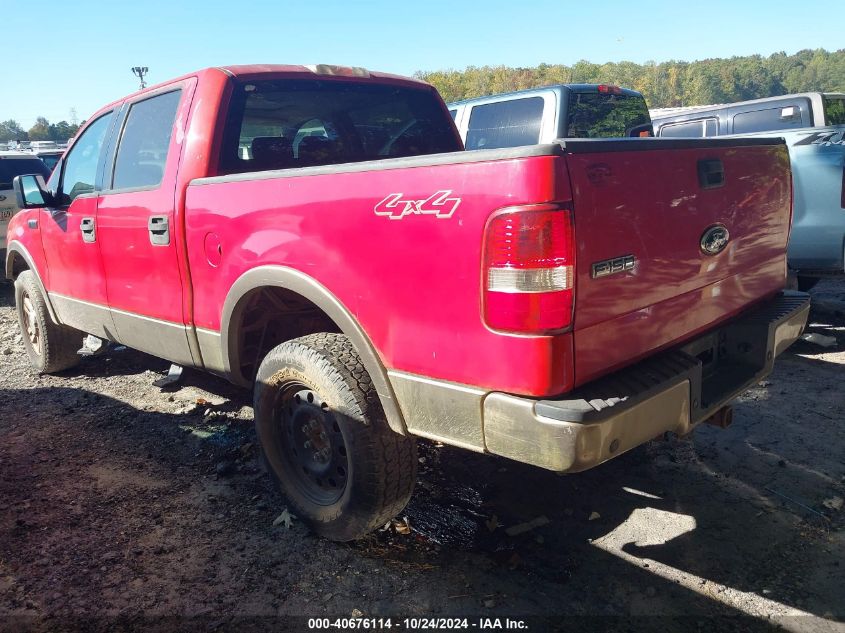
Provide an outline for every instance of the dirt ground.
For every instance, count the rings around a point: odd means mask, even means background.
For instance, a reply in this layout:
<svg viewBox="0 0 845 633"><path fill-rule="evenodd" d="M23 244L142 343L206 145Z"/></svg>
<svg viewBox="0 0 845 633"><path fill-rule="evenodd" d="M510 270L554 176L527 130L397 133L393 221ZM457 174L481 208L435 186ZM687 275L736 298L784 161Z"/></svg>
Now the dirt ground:
<svg viewBox="0 0 845 633"><path fill-rule="evenodd" d="M821 300L808 331L835 339L830 347L800 340L778 362L774 374L738 401L730 429L700 428L691 439L653 442L587 473L562 477L508 461L422 443L419 484L400 524L354 544L336 544L313 537L299 523L273 525L286 506L256 462L249 393L197 372L187 372L181 388L165 392L151 385L167 368L167 363L127 349L89 360L59 376L35 376L28 366L19 333L10 285L0 285L0 630L139 630L156 626L172 631L197 623L205 630L308 630L306 621L284 616L461 616L471 618L525 618L530 630L661 629L667 631L786 629L792 631L845 631L845 508L845 394L845 283L823 282L814 293ZM536 519L533 528L512 537L505 530Z"/></svg>

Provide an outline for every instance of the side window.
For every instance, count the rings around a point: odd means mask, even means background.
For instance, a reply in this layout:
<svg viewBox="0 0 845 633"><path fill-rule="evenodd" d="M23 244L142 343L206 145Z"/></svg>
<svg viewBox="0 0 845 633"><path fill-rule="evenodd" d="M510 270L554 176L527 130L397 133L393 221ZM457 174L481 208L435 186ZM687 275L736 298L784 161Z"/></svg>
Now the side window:
<svg viewBox="0 0 845 633"><path fill-rule="evenodd" d="M474 106L471 111L466 141L466 150L514 147L538 143L543 114L544 102L543 97L530 97Z"/></svg>
<svg viewBox="0 0 845 633"><path fill-rule="evenodd" d="M162 180L177 109L182 91L176 90L134 103L130 109L121 136L115 164L112 189L151 187L158 186Z"/></svg>
<svg viewBox="0 0 845 633"><path fill-rule="evenodd" d="M82 134L76 141L64 160L64 164L60 189L64 203L68 204L81 194L89 193L94 191L98 165L103 143L113 116L111 112L102 116L88 126Z"/></svg>
<svg viewBox="0 0 845 633"><path fill-rule="evenodd" d="M824 96L825 125L829 126L838 125L845 125L845 99Z"/></svg>
<svg viewBox="0 0 845 633"><path fill-rule="evenodd" d="M450 109L449 112L453 121L455 121L456 120L457 110L455 109Z"/></svg>
<svg viewBox="0 0 845 633"><path fill-rule="evenodd" d="M733 119L733 133L737 134L780 130L803 127L801 111L798 106L780 106L776 107L736 114Z"/></svg>
<svg viewBox="0 0 845 633"><path fill-rule="evenodd" d="M704 134L703 122L700 120L664 125L660 131L660 137L666 137L677 138L702 137Z"/></svg>
<svg viewBox="0 0 845 633"><path fill-rule="evenodd" d="M710 137L718 135L719 131L718 120L715 118L710 118L705 120L705 136Z"/></svg>

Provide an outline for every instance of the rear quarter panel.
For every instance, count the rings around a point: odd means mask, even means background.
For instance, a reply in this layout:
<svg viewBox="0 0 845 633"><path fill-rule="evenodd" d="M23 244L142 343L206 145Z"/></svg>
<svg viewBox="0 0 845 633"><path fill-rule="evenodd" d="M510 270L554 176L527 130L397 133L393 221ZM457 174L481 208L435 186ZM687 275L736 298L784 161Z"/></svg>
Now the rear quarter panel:
<svg viewBox="0 0 845 633"><path fill-rule="evenodd" d="M490 213L501 207L518 204L569 200L568 181L559 177L563 166L562 157L542 156L494 161L302 176L294 169L280 177L191 184L186 191L186 232L193 287L195 325L217 332L221 326L221 311L228 289L243 272L262 265L284 265L305 273L329 289L360 323L387 367L442 380L531 395L557 394L573 386L571 336L511 336L492 332L482 323L480 262L483 229ZM375 214L375 207L390 194L401 194L402 200L423 200L444 189L460 201L450 218L413 214L397 219ZM213 267L206 258L204 244L210 234L221 241L222 261Z"/></svg>

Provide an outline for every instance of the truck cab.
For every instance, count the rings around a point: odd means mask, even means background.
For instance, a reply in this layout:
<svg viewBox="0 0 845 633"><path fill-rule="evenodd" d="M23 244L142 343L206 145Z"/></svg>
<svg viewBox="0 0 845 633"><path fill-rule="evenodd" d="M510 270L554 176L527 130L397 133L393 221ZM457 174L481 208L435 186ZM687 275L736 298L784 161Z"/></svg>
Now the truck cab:
<svg viewBox="0 0 845 633"><path fill-rule="evenodd" d="M562 84L540 88L482 97L450 103L448 107L467 150L502 148L548 143L561 138L604 138L652 136L653 132L646 103L642 95L635 91L608 85L578 84Z"/></svg>

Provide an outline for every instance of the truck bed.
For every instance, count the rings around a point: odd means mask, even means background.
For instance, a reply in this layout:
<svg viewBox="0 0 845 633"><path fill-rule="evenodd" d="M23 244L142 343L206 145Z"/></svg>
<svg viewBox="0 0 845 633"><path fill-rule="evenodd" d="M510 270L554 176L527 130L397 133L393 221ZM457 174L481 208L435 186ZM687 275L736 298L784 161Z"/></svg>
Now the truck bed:
<svg viewBox="0 0 845 633"><path fill-rule="evenodd" d="M783 284L790 209L789 163L782 142L772 139L738 140L685 140L633 139L621 141L573 141L504 150L487 150L309 168L249 173L193 180L186 194L186 231L194 291L194 314L197 327L218 332L225 294L243 270L264 265L288 266L314 277L354 313L388 370L522 395L554 396L695 334L774 294ZM577 246L574 329L524 337L495 331L485 325L478 305L483 283L479 273L484 229L491 212L504 207L547 202L572 205ZM412 213L395 218L375 212L378 205L395 193L403 200L424 201L443 191L460 202L449 217ZM731 240L726 251L713 258L700 253L701 232L716 222L730 226ZM591 265L597 261L632 254L636 262L632 271L592 280ZM697 170L698 160L722 160L726 180L722 186L702 191ZM219 267L208 267L202 244L211 226L227 255ZM598 186L588 179L608 168L608 180Z"/></svg>

